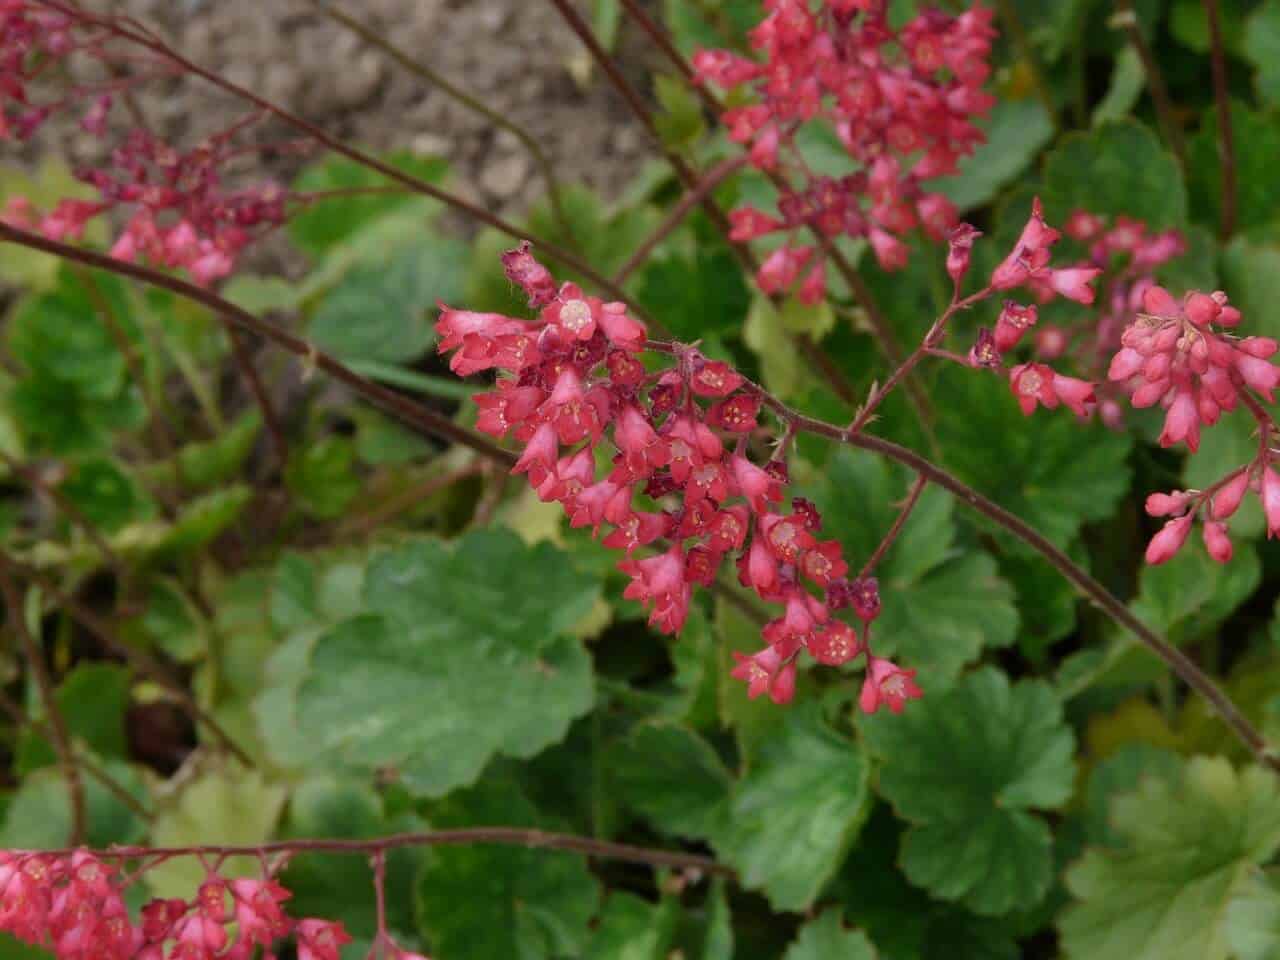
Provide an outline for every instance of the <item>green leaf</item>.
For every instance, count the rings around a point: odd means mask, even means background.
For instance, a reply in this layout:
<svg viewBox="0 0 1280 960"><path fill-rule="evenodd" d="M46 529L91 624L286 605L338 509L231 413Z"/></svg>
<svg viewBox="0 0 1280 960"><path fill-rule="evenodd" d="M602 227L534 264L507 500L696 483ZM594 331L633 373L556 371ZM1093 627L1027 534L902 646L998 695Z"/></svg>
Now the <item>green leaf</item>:
<svg viewBox="0 0 1280 960"><path fill-rule="evenodd" d="M429 936L436 956L472 960L528 960L581 955L587 939L587 927L599 898L598 885L579 855L548 850L494 845L429 848L417 887L417 912L421 929ZM530 802L514 785L489 784L457 793L432 813L432 825L439 829L500 824L521 827L545 826Z"/></svg>
<svg viewBox="0 0 1280 960"><path fill-rule="evenodd" d="M1244 55L1257 69L1255 83L1260 99L1273 105L1280 101L1280 0L1266 0L1248 17L1242 47Z"/></svg>
<svg viewBox="0 0 1280 960"><path fill-rule="evenodd" d="M702 137L706 130L701 102L683 78L659 73L654 79L654 90L661 110L654 115L654 124L664 144L669 148L677 150L690 146Z"/></svg>
<svg viewBox="0 0 1280 960"><path fill-rule="evenodd" d="M826 725L813 702L791 708L779 733L762 743L752 769L733 787L727 828L711 840L719 855L738 870L743 886L762 891L776 910L805 910L814 902L843 859L869 808L868 766L858 746Z"/></svg>
<svg viewBox="0 0 1280 960"><path fill-rule="evenodd" d="M949 372L937 392L947 400L939 408L938 434L950 468L970 484L1030 524L1060 546L1067 546L1085 522L1106 520L1129 487L1129 472L1126 461L1131 441L1127 435L1111 432L1098 425L1081 425L1067 410L1040 410L1025 418L1002 381L993 377L974 377L963 371Z"/></svg>
<svg viewBox="0 0 1280 960"><path fill-rule="evenodd" d="M903 827L886 805L877 803L831 888L832 895L843 905L846 920L867 931L882 960L1016 960L1021 955L1006 924L994 919L977 917L957 905L936 901L908 883L899 867L898 854Z"/></svg>
<svg viewBox="0 0 1280 960"><path fill-rule="evenodd" d="M844 929L840 910L833 908L825 911L820 917L805 924L794 941L788 948L782 960L876 960L876 951L863 932Z"/></svg>
<svg viewBox="0 0 1280 960"><path fill-rule="evenodd" d="M54 849L66 847L71 837L72 819L70 799L66 782L59 770L47 768L26 774L17 790L9 799L0 836L0 844L9 849ZM87 835L86 844L103 849L113 844L133 844L141 841L146 834L146 823L123 801L94 778L82 776L85 799ZM102 765L107 773L130 794L144 804L148 801L143 780L132 767L117 761L103 761Z"/></svg>
<svg viewBox="0 0 1280 960"><path fill-rule="evenodd" d="M1047 156L1044 167L1044 199L1048 221L1060 225L1073 210L1083 209L1100 214L1122 214L1143 220L1156 229L1185 225L1187 217L1186 190L1175 159L1163 147L1154 133L1136 121L1126 120L1103 125L1087 133L1069 133Z"/></svg>
<svg viewBox="0 0 1280 960"><path fill-rule="evenodd" d="M308 514L325 519L331 519L341 516L360 493L361 481L356 472L356 447L350 437L328 436L293 453L285 469L285 485Z"/></svg>
<svg viewBox="0 0 1280 960"><path fill-rule="evenodd" d="M405 188L406 192L329 197L313 203L290 218L288 228L290 238L299 248L313 256L323 255L352 238L357 231L383 216L409 204L420 207L425 218L439 207L438 202L413 194ZM293 190L300 193L359 189L389 185L391 181L363 165L344 158L331 157L309 167L294 181ZM384 158L389 165L433 184L440 183L447 170L447 164L439 158L421 157L405 152L399 152Z"/></svg>
<svg viewBox="0 0 1280 960"><path fill-rule="evenodd" d="M1280 796L1273 773L1254 766L1238 773L1224 758L1197 757L1188 761L1175 783L1161 778L1145 778L1135 791L1112 803L1112 825L1125 844L1115 849L1091 847L1066 873L1066 885L1077 900L1059 918L1064 955L1072 960L1224 960L1229 954L1227 942L1228 905L1243 889L1251 867L1269 860L1280 846Z"/></svg>
<svg viewBox="0 0 1280 960"><path fill-rule="evenodd" d="M101 314L101 304L106 304L129 338L135 340L138 336L125 288L114 278L94 277L94 294L79 280L69 267L63 267L54 290L25 298L17 304L10 319L7 331L9 346L15 359L30 371L77 387L87 395L105 398L114 394L123 382L126 371L124 358Z"/></svg>
<svg viewBox="0 0 1280 960"><path fill-rule="evenodd" d="M1047 684L1027 680L1011 686L1006 676L988 667L965 676L950 690L930 693L900 716L881 714L865 718L862 729L871 748L883 759L879 788L900 816L914 824L902 843L901 865L909 880L944 900L958 900L977 914L994 915L1037 905L1047 893L1052 873L1051 835L1045 823L1031 810L1059 808L1070 797L1074 774L1072 733L1062 720L1062 707Z"/></svg>
<svg viewBox="0 0 1280 960"><path fill-rule="evenodd" d="M1251 876L1228 907L1226 921L1226 939L1237 960L1278 960L1280 956L1280 894L1274 878L1259 873Z"/></svg>
<svg viewBox="0 0 1280 960"><path fill-rule="evenodd" d="M468 250L460 241L446 237L432 237L425 243L421 238L394 251L376 262L358 263L321 299L308 327L315 345L345 361L361 361L391 364L407 362L421 356L437 339L428 315L437 301L452 301L459 293Z"/></svg>
<svg viewBox="0 0 1280 960"><path fill-rule="evenodd" d="M1280 211L1280 188L1276 184L1269 158L1280 152L1280 125L1273 116L1254 112L1237 101L1231 104L1231 124L1236 170L1236 221L1238 229L1245 230L1274 223ZM1193 212L1200 221L1217 224L1220 220L1222 179L1220 157L1219 118L1217 110L1211 106L1206 112L1198 132L1188 143L1189 187Z"/></svg>
<svg viewBox="0 0 1280 960"><path fill-rule="evenodd" d="M117 464L105 458L94 458L78 463L58 488L93 525L113 533L128 523L148 518L154 511L154 505L128 474Z"/></svg>
<svg viewBox="0 0 1280 960"><path fill-rule="evenodd" d="M781 313L766 296L757 293L753 298L742 329L743 342L759 357L763 383L771 392L784 398L792 396L798 388L802 375L801 358L784 325Z"/></svg>
<svg viewBox="0 0 1280 960"><path fill-rule="evenodd" d="M985 647L1007 646L1015 639L1018 621L1011 588L997 575L994 560L977 548L958 555L954 548L953 498L937 487L926 487L896 541L877 569L884 609L876 625L876 650L882 655L899 654L926 673L935 685L947 685L965 664L977 658ZM823 469L820 481L801 491L818 505L825 522L821 535L841 541L847 562L855 570L872 554L895 520L908 490L908 473L868 453L840 447Z"/></svg>
<svg viewBox="0 0 1280 960"><path fill-rule="evenodd" d="M1139 56L1132 46L1126 46L1114 60L1110 82L1105 96L1094 108L1091 119L1092 126L1096 127L1122 119L1130 113L1144 90L1146 79Z"/></svg>
<svg viewBox="0 0 1280 960"><path fill-rule="evenodd" d="M691 256L672 255L650 261L640 276L638 298L676 337L689 341L736 331L742 323L750 301L750 294L739 266L731 253L722 243L700 239Z"/></svg>
<svg viewBox="0 0 1280 960"><path fill-rule="evenodd" d="M219 766L210 765L182 785L180 790L164 806L157 808L149 839L155 846L182 846L202 844L250 845L263 843L271 836L286 796L285 788L268 780L260 770L246 770L229 761ZM174 858L154 867L143 874L147 885L157 897L191 897L204 877L205 869L195 858ZM255 857L229 858L221 868L222 876L257 876L262 868Z"/></svg>
<svg viewBox="0 0 1280 960"><path fill-rule="evenodd" d="M1231 300L1242 312L1249 332L1275 337L1280 335L1280 316L1273 308L1280 294L1280 246L1252 241L1243 237L1237 237L1222 252L1221 265L1223 286L1230 291Z"/></svg>
<svg viewBox="0 0 1280 960"><path fill-rule="evenodd" d="M181 486L184 491L204 491L231 480L241 469L252 451L263 426L262 417L257 408L248 410L226 429L209 441L186 444L179 449L174 460L150 464L140 469L144 483L164 482Z"/></svg>
<svg viewBox="0 0 1280 960"><path fill-rule="evenodd" d="M590 661L580 642L567 633L593 605L599 587L571 566L565 555L546 544L529 548L505 530L470 533L450 547L436 541L420 541L380 555L370 564L364 583L364 614L334 627L316 640L297 691L296 716L320 762L371 771L387 766L397 766L402 782L416 792L436 796L473 781L495 753L527 758L563 738L572 719L590 709L594 696Z"/></svg>
<svg viewBox="0 0 1280 960"><path fill-rule="evenodd" d="M665 900L661 905L655 905L632 894L617 891L608 897L593 934L583 955L588 960L662 960L667 957L678 914L678 903L674 900Z"/></svg>
<svg viewBox="0 0 1280 960"><path fill-rule="evenodd" d="M1133 612L1154 630L1177 644L1211 635L1217 626L1253 593L1261 578L1260 567L1256 551L1249 542L1236 544L1235 556L1230 564L1219 564L1212 560L1199 543L1189 544L1167 563L1156 566L1144 565L1141 570L1139 595L1132 605Z"/></svg>
<svg viewBox="0 0 1280 960"><path fill-rule="evenodd" d="M639 725L608 751L610 772L614 778L621 800L641 814L659 832L699 839L710 838L720 829L725 818L731 775L709 744L695 733L681 726L649 723Z"/></svg>
<svg viewBox="0 0 1280 960"><path fill-rule="evenodd" d="M731 914L725 890L726 883L723 878L717 877L712 881L707 910L708 914L706 934L700 960L733 960L734 950L734 934Z"/></svg>
<svg viewBox="0 0 1280 960"><path fill-rule="evenodd" d="M129 705L131 680L128 670L116 664L81 662L64 678L57 691L57 701L69 733L75 738L81 740L98 756L125 758L128 746L125 731L125 714Z"/></svg>
<svg viewBox="0 0 1280 960"><path fill-rule="evenodd" d="M1020 100L1001 100L993 109L989 120L979 124L986 134L986 142L978 146L974 153L959 160L959 174L930 182L929 187L949 197L962 213L989 203L1001 189L1024 171L1053 136L1054 126L1044 106L1039 100L1033 98Z"/></svg>

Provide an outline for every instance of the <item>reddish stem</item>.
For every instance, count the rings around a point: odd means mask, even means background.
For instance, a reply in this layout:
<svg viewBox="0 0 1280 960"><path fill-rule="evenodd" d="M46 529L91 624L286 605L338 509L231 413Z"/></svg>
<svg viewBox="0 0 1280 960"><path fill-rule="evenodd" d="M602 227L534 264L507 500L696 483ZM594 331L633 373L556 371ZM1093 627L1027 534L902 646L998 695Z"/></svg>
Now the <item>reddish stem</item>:
<svg viewBox="0 0 1280 960"><path fill-rule="evenodd" d="M1236 217L1236 170L1226 61L1217 0L1202 0L1208 23L1211 45L1211 63L1215 97L1219 123L1219 148L1221 171L1221 210L1220 233L1224 242L1234 233Z"/></svg>
<svg viewBox="0 0 1280 960"><path fill-rule="evenodd" d="M925 476L918 474L913 482L906 499L892 525L880 543L860 571L859 578L865 578L871 574L898 537L928 482Z"/></svg>
<svg viewBox="0 0 1280 960"><path fill-rule="evenodd" d="M181 856L227 857L238 856L265 856L277 853L295 854L315 852L370 855L403 848L489 844L575 852L591 857L646 864L650 866L701 871L708 874L733 877L735 871L709 857L600 840L588 837L523 828L495 826L396 834L373 839L305 839L275 842L258 845L199 845L176 847L116 846L92 852L101 859L125 860L130 859L165 860ZM38 851L50 856L70 856L76 849Z"/></svg>

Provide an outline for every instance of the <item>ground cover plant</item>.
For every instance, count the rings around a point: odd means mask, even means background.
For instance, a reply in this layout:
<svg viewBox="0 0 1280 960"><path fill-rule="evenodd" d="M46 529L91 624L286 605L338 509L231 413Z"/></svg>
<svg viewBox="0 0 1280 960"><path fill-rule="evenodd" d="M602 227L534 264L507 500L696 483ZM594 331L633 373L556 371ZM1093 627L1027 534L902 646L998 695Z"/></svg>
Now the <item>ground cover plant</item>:
<svg viewBox="0 0 1280 960"><path fill-rule="evenodd" d="M538 193L524 211L491 210L439 156L372 149L199 58L123 5L87 0L0 0L0 281L0 585L6 641L0 661L0 958L152 960L402 958L1048 958L1280 958L1280 626L1278 354L1280 3L841 0L544 0L583 55L565 73L610 90L619 123L638 128L652 158L624 190L602 195L564 176L546 143L348 4L296 4L500 130L527 155ZM156 121L152 91L200 105L181 126Z"/></svg>

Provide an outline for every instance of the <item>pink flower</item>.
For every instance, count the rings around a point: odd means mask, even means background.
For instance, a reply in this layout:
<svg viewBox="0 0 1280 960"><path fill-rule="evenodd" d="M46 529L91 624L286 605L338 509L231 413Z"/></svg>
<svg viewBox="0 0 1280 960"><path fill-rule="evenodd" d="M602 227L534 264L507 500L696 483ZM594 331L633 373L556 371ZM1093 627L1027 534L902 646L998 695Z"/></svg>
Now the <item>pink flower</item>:
<svg viewBox="0 0 1280 960"><path fill-rule="evenodd" d="M831 620L821 629L810 634L806 641L806 647L810 654L817 662L831 666L839 666L856 658L865 649L858 637L854 628L839 620Z"/></svg>
<svg viewBox="0 0 1280 960"><path fill-rule="evenodd" d="M754 699L765 693L778 705L789 703L794 695L796 667L793 660L784 664L781 656L770 646L749 657L737 651L732 652L737 664L731 671L731 677L747 682L749 699Z"/></svg>
<svg viewBox="0 0 1280 960"><path fill-rule="evenodd" d="M339 950L345 944L351 942L351 938L346 932L341 923L312 919L304 919L297 924L297 951L299 960L339 960Z"/></svg>
<svg viewBox="0 0 1280 960"><path fill-rule="evenodd" d="M1233 547L1228 535L1228 529L1225 523L1211 521L1204 524L1203 537L1207 552L1217 562L1223 564L1229 562L1233 554Z"/></svg>
<svg viewBox="0 0 1280 960"><path fill-rule="evenodd" d="M1095 292L1091 285L1098 275L1102 272L1100 268L1090 267L1073 267L1075 268L1056 269L1049 271L1049 282L1054 291L1077 302L1087 305L1094 303Z"/></svg>
<svg viewBox="0 0 1280 960"><path fill-rule="evenodd" d="M859 700L859 706L864 713L874 714L883 703L895 714L901 713L907 700L920 698L923 690L914 682L915 670L902 670L890 661L872 656L864 680Z"/></svg>
<svg viewBox="0 0 1280 960"><path fill-rule="evenodd" d="M1145 561L1151 565L1159 565L1171 559L1181 548L1185 542L1190 531L1193 517L1188 515L1168 521L1149 543L1145 555Z"/></svg>
<svg viewBox="0 0 1280 960"><path fill-rule="evenodd" d="M1268 467L1262 471L1261 486L1261 500L1267 525L1267 535L1269 539L1280 535L1280 478L1272 468Z"/></svg>
<svg viewBox="0 0 1280 960"><path fill-rule="evenodd" d="M1241 470L1230 480L1222 486L1212 498L1212 515L1215 520L1225 520L1234 514L1238 508L1248 488L1250 479L1248 470Z"/></svg>
<svg viewBox="0 0 1280 960"><path fill-rule="evenodd" d="M994 346L1001 352L1006 352L1016 346L1026 331L1035 326L1038 318L1038 310L1035 305L1023 306L1011 300L1006 300L998 317L994 331Z"/></svg>
<svg viewBox="0 0 1280 960"><path fill-rule="evenodd" d="M530 242L522 241L516 249L507 251L501 256L505 274L510 281L520 286L528 298L529 306L534 309L539 309L551 302L556 296L556 286L549 270L534 258L530 251Z"/></svg>

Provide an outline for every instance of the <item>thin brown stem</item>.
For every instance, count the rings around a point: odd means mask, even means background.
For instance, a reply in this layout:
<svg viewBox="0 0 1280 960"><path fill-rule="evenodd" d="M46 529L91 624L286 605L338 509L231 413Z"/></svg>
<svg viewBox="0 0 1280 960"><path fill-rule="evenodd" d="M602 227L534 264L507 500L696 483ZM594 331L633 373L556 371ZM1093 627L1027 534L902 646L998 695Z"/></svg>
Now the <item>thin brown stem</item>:
<svg viewBox="0 0 1280 960"><path fill-rule="evenodd" d="M3 595L7 621L19 640L36 682L52 734L51 740L67 785L71 818L71 846L77 846L85 841L87 827L87 818L84 786L75 759L67 726L57 701L56 691L42 652L26 624L23 600L13 577L12 569L7 561L0 559L0 591Z"/></svg>
<svg viewBox="0 0 1280 960"><path fill-rule="evenodd" d="M220 314L229 340L234 360L246 382L262 414L264 424L271 438L279 466L283 470L287 462L288 448L283 427L264 383L253 361L253 357L243 334L237 327L234 321Z"/></svg>
<svg viewBox="0 0 1280 960"><path fill-rule="evenodd" d="M859 578L865 578L873 572L900 534L928 482L927 478L918 473L893 523L873 553L863 566L859 574Z"/></svg>
<svg viewBox="0 0 1280 960"><path fill-rule="evenodd" d="M194 698L179 681L170 675L167 669L140 648L123 640L110 625L76 600L39 571L16 564L0 548L0 564L18 568L30 580L36 583L49 594L55 604L63 609L86 630L98 638L109 651L125 660L134 669L168 691L187 711L196 722L205 726L219 743L246 766L254 766L252 759L227 732Z"/></svg>
<svg viewBox="0 0 1280 960"><path fill-rule="evenodd" d="M123 262L105 255L49 239L0 222L0 240L13 242L165 289L203 305L242 328L274 343L303 360L306 365L323 371L353 389L362 396L413 426L431 435L466 446L486 456L513 464L516 457L483 437L455 424L446 417L419 405L403 395L355 373L335 358L282 328L259 318L212 292L177 278L143 266Z"/></svg>
<svg viewBox="0 0 1280 960"><path fill-rule="evenodd" d="M958 312L990 296L992 288L988 287L963 299L953 299L947 308L935 321L918 346L894 371L884 385L873 392L850 426L850 431L859 432L865 427L880 404L894 388L904 381L919 362L934 351L945 332L947 322Z"/></svg>
<svg viewBox="0 0 1280 960"><path fill-rule="evenodd" d="M573 238L573 230L562 204L562 189L549 158L535 138L524 128L502 113L490 107L478 98L461 89L420 59L416 59L376 30L325 0L311 0L312 4L330 19L344 27L392 59L404 69L439 89L448 96L468 109L484 117L495 126L506 131L516 138L528 152L546 183L553 215L566 237Z"/></svg>
<svg viewBox="0 0 1280 960"><path fill-rule="evenodd" d="M731 868L706 856L643 847L536 829L496 826L396 834L374 839L305 839L254 845L226 846L222 845L172 847L116 846L92 852L100 858L116 860L168 858L183 856L227 857L236 856L268 856L274 854L328 853L370 855L402 848L475 845L499 845L576 852L594 858L645 864L650 866L699 871L707 874L731 877L735 875ZM75 853L73 849L40 852L44 855L63 856Z"/></svg>
<svg viewBox="0 0 1280 960"><path fill-rule="evenodd" d="M73 744L74 758L79 768L99 783L142 819L149 821L154 819L154 813L107 771L102 767L83 750L76 749ZM54 734L49 724L27 714L6 694L0 689L0 709L7 713L17 727L27 726L37 735L54 742Z"/></svg>
<svg viewBox="0 0 1280 960"><path fill-rule="evenodd" d="M1027 67L1036 96L1041 101L1055 129L1059 126L1060 121L1056 105L1053 99L1051 91L1044 78L1044 67L1011 0L996 0L996 5L1005 28L1014 45L1023 64Z"/></svg>
<svg viewBox="0 0 1280 960"><path fill-rule="evenodd" d="M648 258L654 249L682 223L694 206L698 205L718 186L727 178L747 165L749 158L747 154L743 153L723 161L706 171L696 185L685 193L653 232L639 245L631 256L613 276L613 282L621 286Z"/></svg>
<svg viewBox="0 0 1280 960"><path fill-rule="evenodd" d="M1187 167L1184 140L1162 72L1144 36L1131 0L1116 0L1117 12L1112 20L1113 24L1124 31L1142 66L1161 130L1181 169L1185 171Z"/></svg>
<svg viewBox="0 0 1280 960"><path fill-rule="evenodd" d="M32 0L42 6L99 26L113 34L167 59L183 70L277 118L333 151L398 183L417 193L431 197L465 214L478 222L496 229L514 238L529 241L544 255L575 271L599 289L620 300L626 298L623 292L579 257L564 248L538 237L482 208L374 157L330 134L306 119L191 61L155 36L122 18L109 18L90 14L58 0ZM636 308L635 313L643 319L644 315Z"/></svg>
<svg viewBox="0 0 1280 960"><path fill-rule="evenodd" d="M337 534L342 537L367 535L403 512L419 504L428 496L478 472L480 468L479 463L473 461L455 470L435 474L422 482L392 497L368 512L351 518L343 523L338 529Z"/></svg>
<svg viewBox="0 0 1280 960"><path fill-rule="evenodd" d="M1217 0L1202 0L1208 23L1211 46L1211 61L1215 98L1219 122L1219 155L1221 170L1221 207L1220 236L1225 241L1230 238L1235 229L1237 200L1236 195L1236 170L1226 60Z"/></svg>

